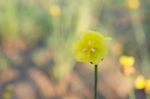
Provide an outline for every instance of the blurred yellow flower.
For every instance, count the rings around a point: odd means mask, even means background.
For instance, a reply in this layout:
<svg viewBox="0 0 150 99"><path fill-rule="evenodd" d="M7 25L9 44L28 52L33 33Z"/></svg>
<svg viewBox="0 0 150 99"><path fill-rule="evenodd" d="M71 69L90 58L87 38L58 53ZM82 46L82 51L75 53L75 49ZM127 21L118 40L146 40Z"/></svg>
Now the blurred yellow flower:
<svg viewBox="0 0 150 99"><path fill-rule="evenodd" d="M120 64L125 68L132 67L135 61L134 57L130 56L121 56L119 59Z"/></svg>
<svg viewBox="0 0 150 99"><path fill-rule="evenodd" d="M140 4L139 0L128 0L128 7L131 9L138 9L140 5Z"/></svg>
<svg viewBox="0 0 150 99"><path fill-rule="evenodd" d="M11 99L11 94L7 92L3 93L3 99Z"/></svg>
<svg viewBox="0 0 150 99"><path fill-rule="evenodd" d="M83 62L89 62L95 64L97 64L107 55L108 51L108 47L107 49L105 42L106 44L107 37L105 37L101 34L97 32L93 31L86 31L77 42L75 42L73 49L74 49L75 55L77 60Z"/></svg>
<svg viewBox="0 0 150 99"><path fill-rule="evenodd" d="M144 89L146 84L146 81L143 75L138 76L135 80L135 88L138 89Z"/></svg>
<svg viewBox="0 0 150 99"><path fill-rule="evenodd" d="M150 79L148 80L146 80L145 92L149 94L150 94Z"/></svg>
<svg viewBox="0 0 150 99"><path fill-rule="evenodd" d="M131 67L127 68L123 68L123 72L124 76L129 76L133 74L134 74L135 70L135 68L134 67Z"/></svg>
<svg viewBox="0 0 150 99"><path fill-rule="evenodd" d="M49 13L53 16L55 17L60 16L61 12L61 10L59 6L55 5L51 6L49 9Z"/></svg>
<svg viewBox="0 0 150 99"><path fill-rule="evenodd" d="M11 99L13 88L13 84L12 86L11 84L7 86L5 91L4 92L2 97L4 98L2 99Z"/></svg>

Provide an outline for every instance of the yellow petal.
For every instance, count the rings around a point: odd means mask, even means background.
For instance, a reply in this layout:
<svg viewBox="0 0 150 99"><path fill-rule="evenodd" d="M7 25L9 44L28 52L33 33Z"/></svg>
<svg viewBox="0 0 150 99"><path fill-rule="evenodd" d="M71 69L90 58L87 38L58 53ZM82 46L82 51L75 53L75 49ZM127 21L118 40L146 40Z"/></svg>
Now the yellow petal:
<svg viewBox="0 0 150 99"><path fill-rule="evenodd" d="M125 68L130 67L132 67L135 61L134 57L130 56L121 56L119 60L120 64Z"/></svg>
<svg viewBox="0 0 150 99"><path fill-rule="evenodd" d="M150 94L150 79L148 80L146 80L145 92L149 94Z"/></svg>
<svg viewBox="0 0 150 99"><path fill-rule="evenodd" d="M146 83L145 79L143 75L141 75L137 77L135 81L135 88L138 89L144 89L146 84Z"/></svg>

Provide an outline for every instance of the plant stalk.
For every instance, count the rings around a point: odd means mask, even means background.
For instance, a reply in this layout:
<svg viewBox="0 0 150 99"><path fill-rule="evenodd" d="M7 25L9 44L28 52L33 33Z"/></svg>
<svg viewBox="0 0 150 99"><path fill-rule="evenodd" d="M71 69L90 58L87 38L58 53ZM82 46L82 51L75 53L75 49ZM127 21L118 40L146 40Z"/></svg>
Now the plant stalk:
<svg viewBox="0 0 150 99"><path fill-rule="evenodd" d="M99 65L95 64L94 69L94 99L97 99L97 88L98 76L98 66Z"/></svg>
<svg viewBox="0 0 150 99"><path fill-rule="evenodd" d="M132 88L130 92L129 99L136 99L135 96L134 89Z"/></svg>

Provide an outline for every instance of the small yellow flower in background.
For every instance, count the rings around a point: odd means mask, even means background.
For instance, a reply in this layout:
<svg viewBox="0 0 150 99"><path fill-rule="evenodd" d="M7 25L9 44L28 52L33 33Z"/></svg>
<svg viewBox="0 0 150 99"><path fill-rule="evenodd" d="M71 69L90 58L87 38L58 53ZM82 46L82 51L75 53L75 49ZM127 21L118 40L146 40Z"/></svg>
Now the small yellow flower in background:
<svg viewBox="0 0 150 99"><path fill-rule="evenodd" d="M75 53L75 56L78 61L85 62L89 62L95 64L97 64L104 59L104 58L107 54L108 52L108 48L106 46L106 44L105 44L108 39L108 38L97 32L93 31L86 31L76 43L75 41L75 44L73 48Z"/></svg>
<svg viewBox="0 0 150 99"><path fill-rule="evenodd" d="M124 76L131 76L133 73L134 75L135 69L134 67L130 67L128 68L123 68L123 71L122 69Z"/></svg>
<svg viewBox="0 0 150 99"><path fill-rule="evenodd" d="M143 75L138 76L135 80L135 88L138 89L144 89L146 84L146 81Z"/></svg>
<svg viewBox="0 0 150 99"><path fill-rule="evenodd" d="M135 70L134 66L133 66L135 61L134 57L130 56L121 56L119 59L119 63L120 63L122 68L121 68L123 72L124 76L129 76L133 74L134 74Z"/></svg>
<svg viewBox="0 0 150 99"><path fill-rule="evenodd" d="M3 94L3 99L11 99L13 88L13 84L12 86L11 84L7 86L6 89Z"/></svg>
<svg viewBox="0 0 150 99"><path fill-rule="evenodd" d="M128 68L133 66L135 61L134 57L130 56L121 56L119 60L120 64L124 67L122 68Z"/></svg>
<svg viewBox="0 0 150 99"><path fill-rule="evenodd" d="M61 10L59 6L55 5L51 6L49 9L49 13L53 16L55 17L60 16L61 12Z"/></svg>
<svg viewBox="0 0 150 99"><path fill-rule="evenodd" d="M148 80L146 80L145 92L148 94L150 94L150 79Z"/></svg>
<svg viewBox="0 0 150 99"><path fill-rule="evenodd" d="M140 5L140 4L139 0L128 0L128 6L129 8L135 10L133 9L138 9Z"/></svg>

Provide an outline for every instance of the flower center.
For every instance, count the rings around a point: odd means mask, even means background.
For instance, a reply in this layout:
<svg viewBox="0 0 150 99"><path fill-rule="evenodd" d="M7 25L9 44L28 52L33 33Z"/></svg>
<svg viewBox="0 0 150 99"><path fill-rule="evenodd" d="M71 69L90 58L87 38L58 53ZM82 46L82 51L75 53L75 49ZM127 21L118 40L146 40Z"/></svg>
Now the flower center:
<svg viewBox="0 0 150 99"><path fill-rule="evenodd" d="M82 51L85 52L92 52L92 53L96 51L92 44L92 40L90 40L86 43L88 44L84 47Z"/></svg>
<svg viewBox="0 0 150 99"><path fill-rule="evenodd" d="M87 52L87 51L91 52L95 52L96 51L95 48L91 47L91 48L86 47L88 48L83 48L83 52Z"/></svg>
<svg viewBox="0 0 150 99"><path fill-rule="evenodd" d="M90 49L91 52L95 52L95 49L93 48Z"/></svg>

